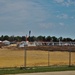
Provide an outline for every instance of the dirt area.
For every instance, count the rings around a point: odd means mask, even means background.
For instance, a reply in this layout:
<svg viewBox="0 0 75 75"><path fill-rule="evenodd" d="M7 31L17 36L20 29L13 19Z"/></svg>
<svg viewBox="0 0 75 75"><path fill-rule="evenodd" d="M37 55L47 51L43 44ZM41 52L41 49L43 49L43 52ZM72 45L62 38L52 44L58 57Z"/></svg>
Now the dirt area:
<svg viewBox="0 0 75 75"><path fill-rule="evenodd" d="M35 47L31 46L33 47L25 47L25 49L30 50L42 50L49 51L47 50L54 51L67 51L71 50L71 51L75 52L75 46L33 46Z"/></svg>
<svg viewBox="0 0 75 75"><path fill-rule="evenodd" d="M22 48L17 47L14 43L14 45L7 46L6 48L11 49L15 48L14 49L18 48L20 51L20 49L33 50L40 50L49 51L47 50L54 51L67 51L72 50L70 51L75 52L75 46L26 46Z"/></svg>

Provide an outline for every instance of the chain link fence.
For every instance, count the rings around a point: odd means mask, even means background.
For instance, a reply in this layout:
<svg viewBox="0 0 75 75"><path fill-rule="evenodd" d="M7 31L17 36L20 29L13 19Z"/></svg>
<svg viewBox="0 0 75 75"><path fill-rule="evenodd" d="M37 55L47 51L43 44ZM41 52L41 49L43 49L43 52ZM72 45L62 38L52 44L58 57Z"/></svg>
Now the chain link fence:
<svg viewBox="0 0 75 75"><path fill-rule="evenodd" d="M42 50L33 50L35 49L31 50L27 50L23 48L24 49L20 49L16 48L17 49L13 48L9 49L7 48L3 48L1 49L0 50L0 68L7 67L27 67L42 66L54 66L67 65L72 66L70 65L75 65L75 52L67 51L56 51Z"/></svg>
<svg viewBox="0 0 75 75"><path fill-rule="evenodd" d="M40 51L27 51L27 62L26 66L29 66L27 67L32 66L56 66L67 65L72 66L70 65L75 65L75 53L73 52L69 52L63 51L65 52L59 51L42 51L38 50Z"/></svg>

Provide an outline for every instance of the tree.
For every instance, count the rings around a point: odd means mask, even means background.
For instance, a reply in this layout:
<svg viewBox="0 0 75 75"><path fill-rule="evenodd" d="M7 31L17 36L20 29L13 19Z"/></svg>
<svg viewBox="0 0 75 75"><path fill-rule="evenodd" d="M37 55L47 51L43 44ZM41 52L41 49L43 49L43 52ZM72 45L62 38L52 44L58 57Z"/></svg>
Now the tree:
<svg viewBox="0 0 75 75"><path fill-rule="evenodd" d="M64 43L65 42L67 42L74 41L70 38L63 38Z"/></svg>
<svg viewBox="0 0 75 75"><path fill-rule="evenodd" d="M43 41L43 36L38 36L37 39L37 41Z"/></svg>
<svg viewBox="0 0 75 75"><path fill-rule="evenodd" d="M59 40L62 41L64 40L62 39L64 38L60 37L58 38L58 42Z"/></svg>
<svg viewBox="0 0 75 75"><path fill-rule="evenodd" d="M25 36L22 36L21 41L25 41L26 40Z"/></svg>
<svg viewBox="0 0 75 75"><path fill-rule="evenodd" d="M52 38L54 42L57 42L58 41L57 37L53 36Z"/></svg>
<svg viewBox="0 0 75 75"><path fill-rule="evenodd" d="M4 40L9 40L9 36L7 35L5 35L3 39Z"/></svg>
<svg viewBox="0 0 75 75"><path fill-rule="evenodd" d="M15 41L14 38L14 36L10 36L9 39L9 41Z"/></svg>
<svg viewBox="0 0 75 75"><path fill-rule="evenodd" d="M67 38L68 43L69 42L73 40L71 38Z"/></svg>
<svg viewBox="0 0 75 75"><path fill-rule="evenodd" d="M46 41L49 41L47 42L51 41L52 38L49 36L47 36L46 39Z"/></svg>
<svg viewBox="0 0 75 75"><path fill-rule="evenodd" d="M42 37L44 42L45 40L46 42L46 37L45 36Z"/></svg>
<svg viewBox="0 0 75 75"><path fill-rule="evenodd" d="M2 41L4 40L4 36L2 35L0 38L1 42Z"/></svg>
<svg viewBox="0 0 75 75"><path fill-rule="evenodd" d="M16 36L14 39L14 40L19 41L21 41L21 37L20 36Z"/></svg>
<svg viewBox="0 0 75 75"><path fill-rule="evenodd" d="M36 41L36 37L35 36L31 36L30 39L31 43L32 42Z"/></svg>

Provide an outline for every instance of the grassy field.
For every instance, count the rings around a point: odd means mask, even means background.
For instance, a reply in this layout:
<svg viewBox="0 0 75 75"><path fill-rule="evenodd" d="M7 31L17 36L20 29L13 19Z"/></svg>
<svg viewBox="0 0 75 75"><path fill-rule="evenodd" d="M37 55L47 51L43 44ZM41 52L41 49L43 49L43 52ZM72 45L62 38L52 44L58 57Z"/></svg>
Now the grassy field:
<svg viewBox="0 0 75 75"><path fill-rule="evenodd" d="M75 66L67 67L69 66L61 66L53 67L49 67L45 66L47 67L34 67L28 68L30 67L24 68L4 68L0 69L0 75L13 74L18 74L27 73L31 73L44 72L50 72L63 71L75 71Z"/></svg>
<svg viewBox="0 0 75 75"><path fill-rule="evenodd" d="M20 49L13 49L15 48L10 49L6 48L2 48L1 50L0 48L0 68L7 67L19 67L24 66L24 50L22 49L18 50ZM27 50L27 58L26 65L27 67L34 66L48 66L48 51L33 50ZM55 51L57 52L53 51L55 52L49 52L49 56L50 56L49 60L49 64L52 65L58 66L59 65L68 65L69 61L68 59L69 57L69 53L67 52L59 52ZM72 65L75 65L75 52L72 52Z"/></svg>

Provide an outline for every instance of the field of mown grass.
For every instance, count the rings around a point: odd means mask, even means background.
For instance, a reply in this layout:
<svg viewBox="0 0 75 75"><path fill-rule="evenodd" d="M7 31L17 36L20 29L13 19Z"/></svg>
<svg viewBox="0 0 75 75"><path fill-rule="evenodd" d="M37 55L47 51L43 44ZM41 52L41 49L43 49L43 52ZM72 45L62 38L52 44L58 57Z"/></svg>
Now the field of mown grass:
<svg viewBox="0 0 75 75"><path fill-rule="evenodd" d="M24 66L24 49L19 49L21 50L12 48L10 49L11 48L7 49L9 48L3 48L1 49L0 50L0 68L7 67L17 67ZM27 58L26 65L27 67L34 66L48 66L48 55L48 51L34 50L27 50ZM69 59L68 61L69 55L69 53L68 52L54 51L53 52L49 52L50 57L49 61L50 63L49 64L52 65L56 65L54 66L61 65L68 65L69 63ZM75 65L75 52L72 52L72 65Z"/></svg>

